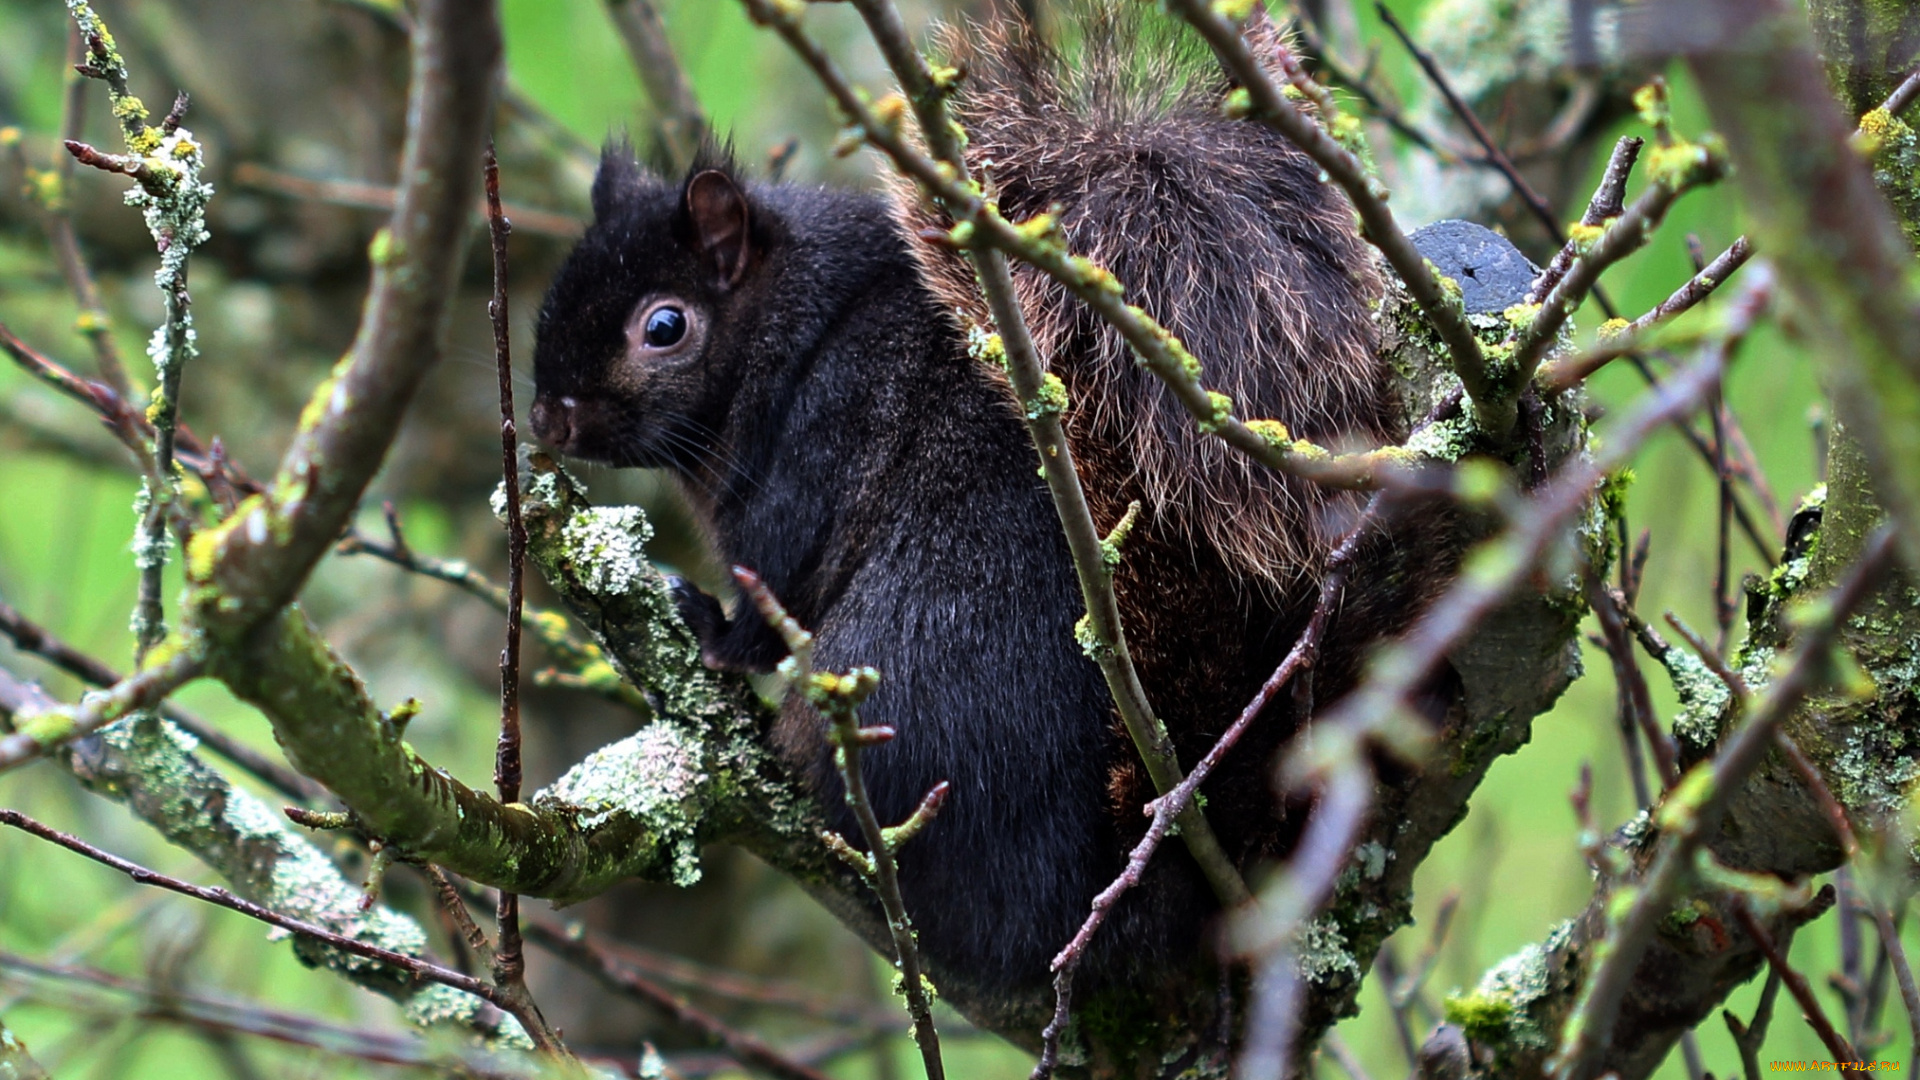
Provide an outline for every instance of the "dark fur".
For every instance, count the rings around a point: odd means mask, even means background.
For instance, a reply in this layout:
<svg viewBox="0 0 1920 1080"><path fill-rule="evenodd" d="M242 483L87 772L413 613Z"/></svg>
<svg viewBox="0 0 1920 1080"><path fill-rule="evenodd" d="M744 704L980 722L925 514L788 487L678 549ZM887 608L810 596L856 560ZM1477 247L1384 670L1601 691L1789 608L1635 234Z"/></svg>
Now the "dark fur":
<svg viewBox="0 0 1920 1080"><path fill-rule="evenodd" d="M674 469L711 525L725 560L755 569L816 637L817 667L876 666L884 678L862 717L899 733L867 758L880 819L898 822L941 779L954 785L944 813L902 856L903 889L937 979L989 990L1039 984L1144 825L1145 783L1114 723L1106 687L1071 632L1083 608L1061 530L1003 375L967 358L961 328L979 304L957 258L902 238L932 218L901 192L892 203L850 192L742 184L725 161L707 161L677 185L641 174L624 152L609 152L594 188L595 223L554 282L538 327L534 430L563 451L605 462ZM1003 208L1016 218L1062 202L1069 240L1133 285L1133 300L1172 324L1249 417L1272 417L1321 442L1376 444L1397 435L1366 312L1378 285L1345 206L1299 153L1253 126L1216 120L1219 86L1106 97L1074 91L1046 51L997 39L966 48L975 76L962 104L982 166L990 157ZM1103 529L1136 497L1148 506L1116 579L1145 683L1189 764L1210 746L1299 633L1330 541L1354 518L1357 500L1258 472L1202 436L1110 332L1024 268L1021 297L1046 354L1074 394L1068 427ZM1090 982L1192 961L1212 902L1182 847L1170 843L1102 932L1085 971ZM1296 704L1280 700L1209 790L1211 817L1232 852L1247 861L1284 852L1295 832L1269 792L1271 751L1297 727ZM1395 575L1353 599L1316 686L1324 700L1351 681L1361 642L1404 623L1413 592ZM626 356L625 324L640 303L667 292L702 314L707 336L684 360L646 365ZM784 651L763 624L689 590L682 604L714 663L765 669ZM841 804L817 716L790 704L775 737L833 808Z"/></svg>

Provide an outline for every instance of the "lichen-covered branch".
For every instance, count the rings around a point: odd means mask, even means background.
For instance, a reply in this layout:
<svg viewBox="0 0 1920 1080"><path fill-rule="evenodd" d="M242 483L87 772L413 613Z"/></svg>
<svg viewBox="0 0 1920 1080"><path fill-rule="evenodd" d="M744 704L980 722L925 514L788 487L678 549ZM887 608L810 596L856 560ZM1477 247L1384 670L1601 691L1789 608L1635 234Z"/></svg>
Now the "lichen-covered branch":
<svg viewBox="0 0 1920 1080"><path fill-rule="evenodd" d="M321 798L325 789L262 753L229 736L212 725L168 702L159 705L159 713L207 747L293 800L305 802ZM111 687L122 681L123 676L95 658L80 652L0 600L0 630L18 649L38 656L94 687Z"/></svg>
<svg viewBox="0 0 1920 1080"><path fill-rule="evenodd" d="M1579 670L1569 651L1581 610L1577 581L1550 582L1544 591L1525 586L1548 551L1565 540L1569 525L1590 556L1605 543L1600 522L1577 520L1596 509L1590 497L1610 468L1618 467L1660 426L1696 408L1720 377L1720 353L1710 350L1701 360L1668 381L1610 435L1604 452L1591 459L1571 458L1512 522L1507 534L1470 555L1459 579L1407 638L1381 650L1366 681L1315 724L1390 735L1432 666L1445 660L1463 684L1430 747L1406 751L1425 765L1401 783L1374 785L1371 813L1328 905L1306 930L1314 948L1303 952L1302 1034L1309 1040L1352 1010L1362 974L1382 941L1410 918L1413 875L1433 845L1458 822L1461 810L1494 760L1526 743L1533 717L1546 710ZM1766 292L1764 278L1750 282L1742 306L1751 320ZM1250 943L1270 939L1255 926L1242 931Z"/></svg>
<svg viewBox="0 0 1920 1080"><path fill-rule="evenodd" d="M140 208L161 260L154 280L162 295L164 316L147 349L156 369L157 385L148 415L153 429L152 471L145 481L138 509L143 518L134 546L136 566L141 570L139 598L134 618L137 660L159 644L166 634L161 596L162 572L170 553L167 532L171 507L178 495L173 465L181 379L187 362L197 353L187 285L188 259L193 248L209 238L204 214L214 189L201 179L204 164L200 145L181 124L188 100L183 93L158 128L147 125L148 110L127 88L127 70L107 28L85 0L68 0L68 9L87 45L88 56L79 73L104 81L128 151L126 156L105 155L77 140L64 144L78 162L131 176L138 185L126 194L127 203Z"/></svg>
<svg viewBox="0 0 1920 1080"><path fill-rule="evenodd" d="M71 706L47 702L17 702L7 708L14 733L0 737L0 772L12 768L129 715L156 706L175 689L200 676L206 668L202 652L189 646L173 649L161 661Z"/></svg>
<svg viewBox="0 0 1920 1080"><path fill-rule="evenodd" d="M1661 919L1665 919L1694 874L1695 855L1715 837L1734 797L1774 745L1776 731L1805 695L1831 676L1830 652L1842 623L1864 600L1888 562L1891 538L1883 536L1804 632L1795 661L1768 687L1767 696L1705 766L1695 768L1661 803L1653 821L1668 838L1639 883L1631 907L1611 923L1605 942L1594 949L1598 963L1564 1029L1556 1071L1572 1080L1586 1080L1618 1062L1601 1063L1601 1053L1616 1047L1615 1029L1621 1002Z"/></svg>

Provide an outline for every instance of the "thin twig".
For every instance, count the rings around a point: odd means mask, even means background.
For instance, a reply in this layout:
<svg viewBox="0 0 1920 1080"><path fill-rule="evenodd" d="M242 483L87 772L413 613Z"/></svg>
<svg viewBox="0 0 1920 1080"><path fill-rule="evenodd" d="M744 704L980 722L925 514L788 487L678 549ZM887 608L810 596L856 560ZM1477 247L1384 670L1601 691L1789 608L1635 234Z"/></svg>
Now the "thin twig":
<svg viewBox="0 0 1920 1080"><path fill-rule="evenodd" d="M108 386L82 378L18 338L4 323L0 323L0 349L25 370L54 389L94 410L119 442L131 452L144 473L151 475L153 456L144 436L151 430L143 414L132 408Z"/></svg>
<svg viewBox="0 0 1920 1080"><path fill-rule="evenodd" d="M878 673L865 667L843 675L810 671L812 637L784 609L763 582L752 572L735 566L734 577L770 626L783 637L792 655L785 664L796 688L827 718L836 767L843 784L845 800L858 825L868 850L859 852L836 832L823 831L822 840L868 882L882 904L895 951L896 963L928 1080L944 1080L945 1070L931 1008L931 996L898 878L897 851L934 820L950 788L944 780L933 787L907 821L889 828L880 826L864 781L862 748L890 741L894 733L889 727L864 728L859 724L858 708L878 684Z"/></svg>
<svg viewBox="0 0 1920 1080"><path fill-rule="evenodd" d="M168 702L158 708L163 717L182 728L202 744L287 797L303 802L315 802L327 795L323 786L231 737L208 722ZM92 686L105 687L119 683L124 677L100 660L78 651L0 600L0 630L21 650L38 656Z"/></svg>
<svg viewBox="0 0 1920 1080"><path fill-rule="evenodd" d="M1047 1080L1057 1066L1060 1040L1069 1022L1074 977L1087 948L1118 900L1141 881L1148 864L1166 834L1216 766L1264 711L1275 695L1299 671L1310 668L1317 659L1325 629L1342 596L1357 548L1376 520L1382 495L1375 495L1358 522L1331 555L1313 613L1303 633L1249 703L1181 783L1147 807L1153 818L1143 838L1134 845L1122 873L1093 899L1090 913L1075 935L1053 960L1055 1010L1043 1033L1042 1051L1030 1080Z"/></svg>
<svg viewBox="0 0 1920 1080"><path fill-rule="evenodd" d="M1310 21L1295 15L1294 24L1307 51L1317 59L1317 67L1326 72L1333 82L1345 88L1366 107L1368 112L1404 138L1435 156L1441 164L1450 164L1457 160L1490 167L1483 156L1474 154L1465 148L1448 144L1439 135L1423 131L1406 118L1400 107L1388 98L1389 91L1376 87L1370 77L1371 63L1368 71L1356 71L1334 52L1332 46L1312 27ZM1293 0L1297 10L1299 0Z"/></svg>
<svg viewBox="0 0 1920 1080"><path fill-rule="evenodd" d="M1743 235L1707 266L1654 308L1641 315L1616 333L1611 333L1596 347L1581 353L1542 364L1535 382L1550 392L1559 392L1582 381L1610 361L1639 351L1646 346L1653 330L1668 323L1710 296L1736 270L1750 259L1753 247Z"/></svg>
<svg viewBox="0 0 1920 1080"><path fill-rule="evenodd" d="M1376 2L1375 11L1410 54L1449 107L1468 129L1485 153L1487 163L1502 175L1515 193L1558 245L1564 246L1568 240L1553 210L1526 180L1484 126L1470 105L1458 95L1431 55L1421 48L1385 4Z"/></svg>
<svg viewBox="0 0 1920 1080"><path fill-rule="evenodd" d="M748 1067L781 1080L827 1080L822 1073L779 1052L754 1035L730 1025L719 1018L688 1003L684 996L665 988L623 964L603 948L596 948L590 941L538 920L528 922L527 939L593 976L605 989L659 1009L681 1026L696 1031Z"/></svg>
<svg viewBox="0 0 1920 1080"><path fill-rule="evenodd" d="M1733 597L1730 560L1733 487L1727 459L1726 404L1724 386L1716 389L1707 409L1717 492L1715 575L1712 584L1713 602L1718 635L1714 652L1721 657L1727 656L1736 609Z"/></svg>
<svg viewBox="0 0 1920 1080"><path fill-rule="evenodd" d="M1883 103L1881 109L1890 117L1896 117L1907 109L1920 95L1920 67L1908 74Z"/></svg>
<svg viewBox="0 0 1920 1080"><path fill-rule="evenodd" d="M1736 898L1733 903L1734 916L1767 958L1774 971L1779 973L1786 988L1800 1006L1807 1021L1839 1064L1858 1063L1860 1059L1848 1041L1834 1028L1823 1007L1805 977L1790 965L1784 949L1777 946L1771 935L1753 914L1744 898Z"/></svg>
<svg viewBox="0 0 1920 1080"><path fill-rule="evenodd" d="M1916 986L1915 978L1901 942L1898 925L1880 903L1862 892L1876 925L1886 958L1899 988L1908 1019L1911 1040L1910 1046L1920 1047L1920 987Z"/></svg>
<svg viewBox="0 0 1920 1080"><path fill-rule="evenodd" d="M1263 889L1257 925L1236 936L1240 950L1257 958L1254 994L1236 1076L1248 1080L1281 1080L1292 1057L1303 1013L1298 1001L1303 988L1299 964L1300 932L1333 891L1340 872L1346 866L1371 802L1374 775L1364 742L1368 730L1381 727L1370 718L1347 716L1318 723L1313 757L1318 758L1317 804L1284 871ZM1297 759L1289 762L1289 772L1299 772Z"/></svg>
<svg viewBox="0 0 1920 1080"><path fill-rule="evenodd" d="M1626 185L1645 142L1637 136L1623 136L1616 143L1602 178L1583 213L1580 224L1587 229L1596 228L1624 212ZM1560 237L1560 248L1529 290L1527 303L1540 303L1550 289L1563 277L1579 253L1578 247Z"/></svg>
<svg viewBox="0 0 1920 1080"><path fill-rule="evenodd" d="M45 206L44 224L55 258L81 312L77 325L90 344L101 380L123 399L133 399L134 389L111 333L111 320L102 304L93 275L80 249L72 218L73 179L78 161L70 154L57 154L53 171L57 188L54 204ZM69 31L68 65L60 128L61 143L81 140L84 126L87 77L78 71L87 46L77 25Z"/></svg>
<svg viewBox="0 0 1920 1080"><path fill-rule="evenodd" d="M519 803L523 773L519 684L524 563L527 539L521 516L508 306L508 241L512 227L501 208L498 163L490 137L484 154L483 175L493 274L493 290L489 305L499 389L500 432L508 546L506 642L499 661L501 710L494 779L502 805ZM539 1049L570 1064L574 1058L548 1023L525 982L524 948L520 930L518 895L502 889L497 900L497 937L490 964L495 985L519 1006L513 1010Z"/></svg>
<svg viewBox="0 0 1920 1080"><path fill-rule="evenodd" d="M1417 1071L1419 1062L1419 1045L1414 1036L1412 1022L1409 1014L1410 1006L1397 1003L1392 989L1401 979L1398 958L1390 942L1383 942L1376 956L1374 969L1383 993L1387 1000L1399 1047L1411 1073Z"/></svg>
<svg viewBox="0 0 1920 1080"><path fill-rule="evenodd" d="M87 695L78 705L37 712L16 712L16 703L0 700L0 712L12 713L14 733L0 738L0 773L40 756L48 750L84 736L131 713L153 708L174 690L201 675L205 657L195 649L182 647L160 662L120 681L103 691Z"/></svg>
<svg viewBox="0 0 1920 1080"><path fill-rule="evenodd" d="M1774 745L1773 732L1829 667L1828 650L1834 645L1841 623L1863 600L1892 559L1893 532L1883 529L1868 542L1858 563L1831 595L1819 618L1802 629L1800 646L1791 664L1777 678L1741 728L1725 740L1709 767L1711 780L1695 789L1692 798L1663 806L1659 819L1667 837L1627 911L1619 916L1609 932L1600 963L1587 982L1579 1004L1567 1022L1559 1056L1560 1074L1573 1080L1589 1080L1596 1055L1609 1043L1623 998L1646 947L1692 873L1694 857L1719 827L1728 803Z"/></svg>
<svg viewBox="0 0 1920 1080"><path fill-rule="evenodd" d="M1534 317L1508 337L1507 342L1515 368L1512 386L1523 387L1532 380L1541 360L1554 343L1562 327L1605 270L1644 245L1680 196L1694 188L1715 182L1723 176L1728 166L1724 154L1709 146L1700 146L1698 156L1684 169L1661 174L1570 265L1565 275L1546 292Z"/></svg>
<svg viewBox="0 0 1920 1080"><path fill-rule="evenodd" d="M1639 669L1618 600L1602 582L1596 581L1589 588L1589 605L1601 627L1603 641L1613 665L1619 699L1620 723L1636 805L1643 809L1653 804L1640 749L1640 738L1644 736L1654 756L1663 791L1672 787L1679 777L1676 751L1660 727L1652 706L1650 692L1643 673Z"/></svg>
<svg viewBox="0 0 1920 1080"><path fill-rule="evenodd" d="M353 209L391 213L397 204L398 190L393 187L356 181L315 179L273 170L252 162L242 162L233 169L233 182L238 185L285 196ZM505 210L521 231L562 240L576 240L584 233L585 223L566 214L508 203ZM476 209L477 219L484 221L485 207L481 202Z"/></svg>
<svg viewBox="0 0 1920 1080"><path fill-rule="evenodd" d="M161 874L93 846L80 839L47 826L12 809L0 808L0 825L17 828L128 875L137 884L150 885L231 910L276 927L313 938L343 952L390 965L414 979L438 983L479 997L512 1014L514 1004L490 984L417 957L396 952L330 931L322 926L284 915L240 897L223 888L202 887Z"/></svg>
<svg viewBox="0 0 1920 1080"><path fill-rule="evenodd" d="M1741 1058L1746 1080L1762 1080L1758 1054L1765 1040L1781 985L1779 969L1770 969L1751 1021L1743 1024L1730 1010L1722 1009L1722 1015Z"/></svg>

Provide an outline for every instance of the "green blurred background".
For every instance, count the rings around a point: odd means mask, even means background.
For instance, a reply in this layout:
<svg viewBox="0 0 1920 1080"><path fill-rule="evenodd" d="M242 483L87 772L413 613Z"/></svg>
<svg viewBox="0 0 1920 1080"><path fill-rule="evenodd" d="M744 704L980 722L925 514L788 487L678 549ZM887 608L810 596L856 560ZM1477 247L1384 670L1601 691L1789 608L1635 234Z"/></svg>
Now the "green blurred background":
<svg viewBox="0 0 1920 1080"><path fill-rule="evenodd" d="M194 262L193 289L203 357L186 373L185 420L261 472L275 457L304 396L350 340L364 284L365 246L381 215L291 198L233 178L242 161L305 178L391 182L401 128L405 38L375 6L299 0L101 0L148 103L165 102L177 86L196 95L188 125L208 136L216 184L211 245ZM1568 798L1584 762L1594 766L1596 815L1609 828L1631 816L1607 659L1589 648L1585 676L1535 728L1531 745L1495 766L1466 819L1421 870L1416 922L1392 943L1405 964L1422 949L1443 896L1462 898L1426 994L1435 1002L1582 908L1592 889ZM78 963L385 1029L401 1023L391 1005L328 975L309 972L249 920L136 888L109 872L17 834L0 835L0 952ZM0 596L79 646L124 667L135 579L128 552L135 481L92 420L7 368L0 369ZM416 695L426 706L408 734L426 756L476 785L490 775L498 625L490 610L446 587L361 558L326 562L303 599L385 702ZM795 888L738 853L715 851L696 890L630 886L573 914L659 951L804 985L823 999L887 1002L883 967ZM520 124L501 136L508 200L581 216L593 146L623 130L644 143L650 120L638 80L599 0L505 0L508 60L515 90L559 125ZM455 317L453 358L436 375L369 507L394 498L416 549L499 567L500 534L483 507L498 461L481 262L475 259ZM800 141L788 177L810 182L872 184L877 163L829 154L836 124L819 92L778 43L723 0L660 4L701 101L750 166L790 136ZM117 1014L63 986L0 972L0 1013L61 1077L356 1076L390 1072L261 1041L228 1047L183 1029ZM1714 477L1671 432L1642 454L1627 502L1632 525L1653 535L1641 609L1711 628L1716 502ZM1770 329L1747 344L1728 383L1729 399L1786 508L1818 481L1813 423L1821 400L1805 356ZM72 301L48 256L16 159L0 165L0 320L50 353L86 369ZM57 0L0 0L0 126L17 125L27 165L47 165L59 123L66 22ZM82 175L72 193L84 245L98 268L124 356L144 375L144 340L159 316L151 250L135 213L118 205L119 179ZM45 764L0 775L0 800L148 864L200 882L211 874ZM1710 257L1739 234L1741 209L1729 188L1688 196L1653 244L1609 275L1607 287L1629 317L1654 304L1692 272L1685 237L1696 233ZM627 1054L641 1036L688 1055L701 1048L654 1014L603 998L582 978L533 953L535 991L580 1045ZM530 700L531 783L540 784L632 721L595 701L553 689ZM1453 43L1464 63L1527 62L1513 38L1475 45L1473 16L1513 18L1515 3L1401 0L1390 6L1432 44ZM662 519L662 559L707 578L692 529L654 478L589 470L596 499L645 501ZM1376 1078L1407 1072L1376 981L1339 1032ZM564 242L523 232L514 242L517 363L526 372L532 312ZM1415 115L1436 123L1427 87L1368 10L1348 30ZM949 1018L949 1072L980 1079L1025 1077L1030 1058ZM1376 137L1376 152L1409 227L1448 210L1404 146ZM833 1057L824 1067L844 1078L918 1075L902 1016L884 1041ZM1554 193L1562 220L1576 218L1612 136L1638 130L1625 117L1600 123ZM886 83L846 10L814 6L809 23L870 89ZM784 1045L800 1045L820 1032L787 1010L694 998ZM265 723L203 683L182 700L242 739L272 749ZM1785 998L1761 1060L1827 1056ZM1794 960L1816 977L1836 968L1836 921L1828 916L1794 941ZM1643 387L1618 364L1593 381L1593 405L1618 410ZM1708 1070L1737 1074L1735 1048L1717 1017L1699 1029ZM0 661L71 699L78 685L0 644ZM417 879L395 872L387 898L437 926ZM1676 117L1683 132L1702 130L1701 110L1676 70ZM113 130L98 88L89 94L87 132L103 146ZM915 26L980 6L906 4ZM1762 569L1751 547L1735 540L1735 574ZM1758 983L1733 996L1734 1012L1749 1015ZM1512 210L1485 199L1483 219L1513 221ZM1876 1057L1907 1061L1905 1034ZM1520 225L1514 234L1539 262L1546 254ZM1880 1026L1904 1030L1893 1001ZM1652 678L1663 716L1673 698ZM1676 1053L1660 1076L1684 1076Z"/></svg>

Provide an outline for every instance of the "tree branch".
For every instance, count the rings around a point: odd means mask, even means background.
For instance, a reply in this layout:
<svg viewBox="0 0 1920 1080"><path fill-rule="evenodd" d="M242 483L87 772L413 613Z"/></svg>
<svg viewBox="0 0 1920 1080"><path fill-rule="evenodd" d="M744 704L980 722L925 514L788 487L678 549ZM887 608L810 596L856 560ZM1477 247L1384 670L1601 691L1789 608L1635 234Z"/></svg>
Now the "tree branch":
<svg viewBox="0 0 1920 1080"><path fill-rule="evenodd" d="M633 60L636 71L655 110L663 146L673 172L688 170L709 130L708 121L666 33L666 29L651 0L606 0L608 11L621 38Z"/></svg>
<svg viewBox="0 0 1920 1080"><path fill-rule="evenodd" d="M392 221L373 246L374 282L356 341L334 375L316 390L268 491L245 502L222 525L196 535L188 558L194 620L224 646L242 646L251 631L276 620L317 562L343 532L366 486L379 468L421 380L442 354L446 309L470 234L467 215L477 196L479 162L496 89L501 45L494 4L480 8L453 0L427 0L418 8L406 143L399 172L403 179Z"/></svg>

